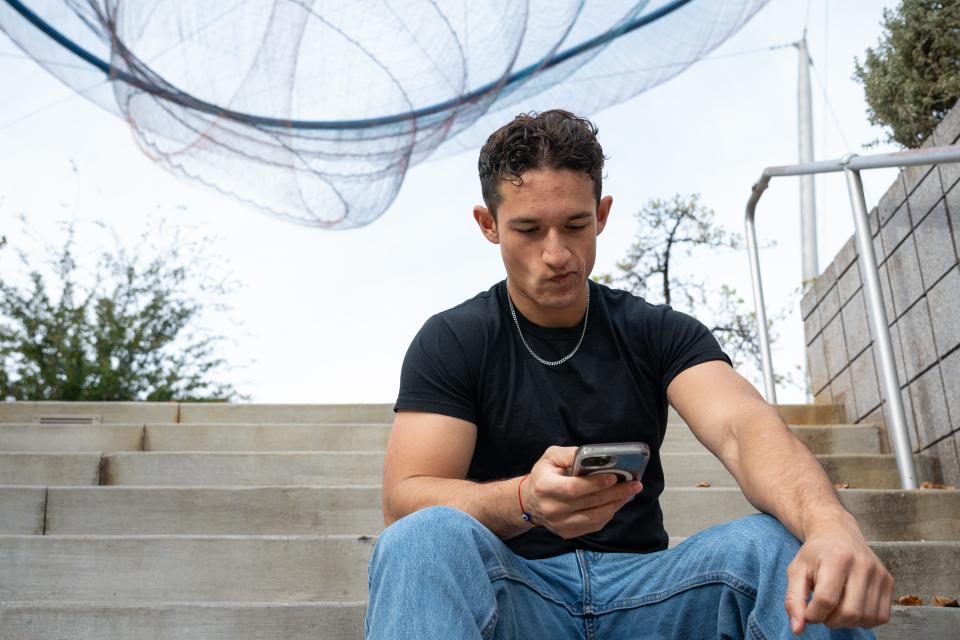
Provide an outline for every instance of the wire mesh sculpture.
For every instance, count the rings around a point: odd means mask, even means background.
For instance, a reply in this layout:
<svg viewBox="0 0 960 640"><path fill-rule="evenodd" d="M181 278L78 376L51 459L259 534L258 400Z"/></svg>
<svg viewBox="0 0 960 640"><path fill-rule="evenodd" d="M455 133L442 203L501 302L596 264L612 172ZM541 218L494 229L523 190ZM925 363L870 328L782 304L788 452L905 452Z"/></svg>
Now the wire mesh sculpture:
<svg viewBox="0 0 960 640"><path fill-rule="evenodd" d="M678 74L736 32L767 0L483 0L222 0L217 2L173 0L0 0L0 28L22 49L68 86L129 122L136 141L147 155L174 173L233 196L275 216L306 225L342 229L369 224L390 207L410 166L479 146L490 132L520 112L560 107L586 115L629 98Z"/></svg>

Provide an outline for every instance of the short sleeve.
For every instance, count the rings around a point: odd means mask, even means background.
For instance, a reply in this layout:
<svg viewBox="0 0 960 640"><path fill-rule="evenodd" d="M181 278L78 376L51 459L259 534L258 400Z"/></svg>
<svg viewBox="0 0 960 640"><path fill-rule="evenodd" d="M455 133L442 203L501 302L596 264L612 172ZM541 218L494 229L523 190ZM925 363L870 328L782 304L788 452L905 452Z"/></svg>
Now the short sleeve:
<svg viewBox="0 0 960 640"><path fill-rule="evenodd" d="M410 410L437 413L477 423L475 383L470 381L472 377L462 345L448 324L438 315L429 319L414 338L405 356L401 371L399 395L393 411Z"/></svg>
<svg viewBox="0 0 960 640"><path fill-rule="evenodd" d="M664 391L678 374L695 365L714 360L722 360L732 365L731 360L721 348L717 340L706 326L694 317L674 310L665 304L665 311L662 317L660 348L661 379Z"/></svg>

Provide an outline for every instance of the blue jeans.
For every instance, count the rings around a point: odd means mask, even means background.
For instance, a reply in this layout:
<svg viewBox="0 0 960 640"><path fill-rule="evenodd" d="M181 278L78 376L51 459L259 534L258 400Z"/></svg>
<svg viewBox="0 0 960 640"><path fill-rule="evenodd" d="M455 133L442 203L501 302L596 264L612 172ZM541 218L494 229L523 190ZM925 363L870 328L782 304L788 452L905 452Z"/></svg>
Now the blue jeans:
<svg viewBox="0 0 960 640"><path fill-rule="evenodd" d="M528 560L513 553L488 529L466 513L446 507L431 507L411 514L388 527L379 538L370 563L366 637L371 640L438 639L595 639L672 638L690 640L709 638L793 639L784 605L787 568L800 544L774 517L760 513L704 530L670 550L650 554L606 553L581 550L546 559ZM801 638L874 638L866 629L832 630L823 625L808 625Z"/></svg>

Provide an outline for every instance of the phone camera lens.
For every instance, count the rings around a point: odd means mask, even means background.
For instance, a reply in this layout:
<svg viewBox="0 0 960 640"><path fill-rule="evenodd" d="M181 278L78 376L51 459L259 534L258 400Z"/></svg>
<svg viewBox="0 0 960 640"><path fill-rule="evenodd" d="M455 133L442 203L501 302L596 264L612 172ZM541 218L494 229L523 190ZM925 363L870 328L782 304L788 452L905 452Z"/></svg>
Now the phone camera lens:
<svg viewBox="0 0 960 640"><path fill-rule="evenodd" d="M611 460L611 456L594 456L583 459L582 466L587 467L603 467L608 465Z"/></svg>

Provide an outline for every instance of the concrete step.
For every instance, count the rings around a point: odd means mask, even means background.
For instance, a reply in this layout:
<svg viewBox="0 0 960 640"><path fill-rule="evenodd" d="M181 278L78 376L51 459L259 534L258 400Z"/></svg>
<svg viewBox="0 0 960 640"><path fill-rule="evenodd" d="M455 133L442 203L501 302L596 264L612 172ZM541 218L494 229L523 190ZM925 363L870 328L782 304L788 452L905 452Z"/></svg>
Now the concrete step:
<svg viewBox="0 0 960 640"><path fill-rule="evenodd" d="M73 600L146 602L172 600L187 602L308 602L365 600L367 587L366 566L375 541L368 536L0 536L0 601L23 600Z"/></svg>
<svg viewBox="0 0 960 640"><path fill-rule="evenodd" d="M59 423L63 422L86 423L174 423L178 421L180 403L122 402L44 402L17 401L15 402L0 402L0 423Z"/></svg>
<svg viewBox="0 0 960 640"><path fill-rule="evenodd" d="M178 423L263 423L267 422L280 423L377 423L386 424L394 422L393 404L329 404L325 405L265 404L190 403L181 403Z"/></svg>
<svg viewBox="0 0 960 640"><path fill-rule="evenodd" d="M0 602L0 635L1 639L34 640L69 637L74 640L261 640L268 637L286 640L359 640L363 638L365 602L335 603L205 603L155 602L151 603L53 602L16 602ZM946 640L957 637L956 631L960 626L960 610L940 607L908 607L894 606L890 623L875 629L878 640Z"/></svg>
<svg viewBox="0 0 960 640"><path fill-rule="evenodd" d="M186 602L309 602L365 600L367 587L366 568L375 539L363 536L0 536L0 601L69 600L146 602L175 600ZM960 542L873 542L871 546L897 580L897 594L911 593L928 600L934 595L954 596L960 592Z"/></svg>
<svg viewBox="0 0 960 640"><path fill-rule="evenodd" d="M70 425L0 424L0 451L14 452L147 451L384 451L392 427L385 424L315 424L114 424ZM792 430L814 453L880 453L880 428L875 425L849 425L811 426L792 426ZM667 453L704 452L704 448L685 425L673 425L667 431L662 450Z"/></svg>
<svg viewBox="0 0 960 640"><path fill-rule="evenodd" d="M101 454L97 453L42 453L19 452L15 453L0 453L0 485L99 485Z"/></svg>
<svg viewBox="0 0 960 640"><path fill-rule="evenodd" d="M35 533L68 534L132 535L137 534L377 534L383 529L380 486L347 487L50 487L47 491L34 487L0 487L0 526L8 527L3 533ZM901 491L849 489L838 491L842 501L860 523L868 540L960 540L960 491ZM687 536L714 525L756 512L737 488L669 488L660 497L667 529L672 535Z"/></svg>
<svg viewBox="0 0 960 640"><path fill-rule="evenodd" d="M46 509L47 491L45 487L27 486L0 486L0 535L20 534L35 535L43 534Z"/></svg>
<svg viewBox="0 0 960 640"><path fill-rule="evenodd" d="M271 452L267 453L235 452L224 453L156 452L120 452L103 456L101 484L116 485L204 486L211 485L360 485L379 484L382 479L383 454L378 452ZM834 483L848 483L855 488L899 488L899 478L894 457L890 455L844 455L818 455L819 460ZM661 456L665 472L666 484L671 487L691 487L702 481L708 481L714 486L736 486L734 479L718 460L709 453L668 453ZM934 461L927 456L916 456L916 463L919 480L939 481L939 474ZM6 484L25 484L14 480L6 480ZM21 454L0 454L0 465L4 456Z"/></svg>

